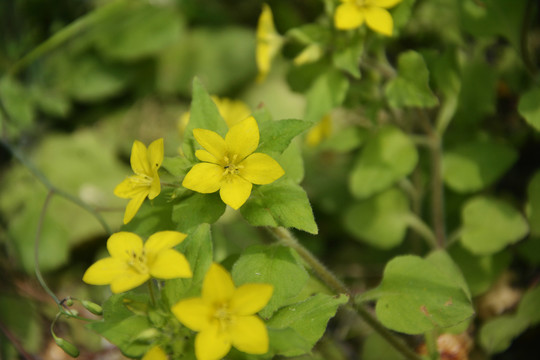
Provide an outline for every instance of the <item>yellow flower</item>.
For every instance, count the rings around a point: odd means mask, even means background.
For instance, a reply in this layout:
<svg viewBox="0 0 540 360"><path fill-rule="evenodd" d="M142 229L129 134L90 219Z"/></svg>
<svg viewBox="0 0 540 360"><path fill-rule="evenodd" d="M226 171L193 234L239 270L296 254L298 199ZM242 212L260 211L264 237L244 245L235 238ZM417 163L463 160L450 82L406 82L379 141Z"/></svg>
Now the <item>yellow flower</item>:
<svg viewBox="0 0 540 360"><path fill-rule="evenodd" d="M254 118L251 116L230 128L224 139L215 132L204 129L194 129L193 134L196 140L205 150L197 150L195 154L197 158L203 162L193 166L184 179L182 185L187 188L202 193L212 193L219 190L222 201L236 210L243 205L249 197L252 189L252 184L262 185L271 183L283 175L284 171L278 163L268 155L261 153L252 153L257 149L259 142L259 131L258 126Z"/></svg>
<svg viewBox="0 0 540 360"><path fill-rule="evenodd" d="M322 118L320 122L311 129L307 134L306 139L306 143L310 146L315 146L319 144L322 140L330 136L332 129L332 123L330 115L327 115Z"/></svg>
<svg viewBox="0 0 540 360"><path fill-rule="evenodd" d="M229 351L232 346L243 352L251 354L265 354L268 350L268 334L264 322L255 314L266 306L273 293L273 285L258 283L245 284L236 288L229 273L221 266L215 263L210 266L203 282L202 293L201 297L182 300L172 307L172 312L185 326L198 333L195 340L195 352L198 360L215 360L223 358Z"/></svg>
<svg viewBox="0 0 540 360"><path fill-rule="evenodd" d="M116 186L113 193L118 197L131 199L126 208L123 221L125 225L134 217L146 197L153 199L161 192L160 180L158 174L158 170L162 163L164 155L163 139L161 138L151 143L147 149L143 143L136 140L132 147L130 163L135 175L129 177Z"/></svg>
<svg viewBox="0 0 540 360"><path fill-rule="evenodd" d="M266 4L263 4L263 9L258 21L256 36L256 61L259 72L257 79L257 82L263 82L270 70L271 63L273 59L277 54L283 43L283 39L276 30L274 25L272 12L270 7Z"/></svg>
<svg viewBox="0 0 540 360"><path fill-rule="evenodd" d="M107 242L107 249L111 256L97 261L87 269L83 277L84 282L94 285L110 285L112 293L125 292L142 284L152 277L160 279L187 278L192 276L189 264L184 255L172 248L179 244L186 238L185 234L174 231L162 231L151 235L143 246L143 241L138 235L128 232L119 232L112 235Z"/></svg>
<svg viewBox="0 0 540 360"><path fill-rule="evenodd" d="M158 346L154 346L143 356L142 360L168 360L168 358L165 352Z"/></svg>
<svg viewBox="0 0 540 360"><path fill-rule="evenodd" d="M393 29L393 20L391 15L386 9L391 8L403 0L339 0L343 3L338 6L334 15L334 20L336 28L343 30L347 30L360 27L365 21L368 27L377 32L387 36L391 36Z"/></svg>

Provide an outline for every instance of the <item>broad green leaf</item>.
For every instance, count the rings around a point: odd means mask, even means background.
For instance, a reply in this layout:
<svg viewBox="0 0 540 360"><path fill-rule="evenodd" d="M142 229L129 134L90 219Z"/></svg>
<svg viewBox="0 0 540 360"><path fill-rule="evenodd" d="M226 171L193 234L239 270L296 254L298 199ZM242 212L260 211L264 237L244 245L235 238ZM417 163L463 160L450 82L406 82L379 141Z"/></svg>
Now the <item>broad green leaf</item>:
<svg viewBox="0 0 540 360"><path fill-rule="evenodd" d="M466 202L462 210L462 223L461 242L463 246L473 253L479 255L487 255L495 253L503 249L508 245L517 242L528 233L528 224L522 215L510 205L503 201L488 197L478 196Z"/></svg>
<svg viewBox="0 0 540 360"><path fill-rule="evenodd" d="M308 273L300 263L298 256L293 250L287 247L274 245L269 247L257 245L247 248L234 265L232 269L232 277L237 287L246 283L267 283L274 286L274 292L268 304L259 314L265 318L270 316L285 303L300 292L306 283L309 277Z"/></svg>
<svg viewBox="0 0 540 360"><path fill-rule="evenodd" d="M221 199L218 192L210 194L203 194L195 192L192 192L192 194L175 202L172 208L172 219L175 223L179 231L187 231L197 225L204 223L212 224L218 220L225 211L226 205Z"/></svg>
<svg viewBox="0 0 540 360"><path fill-rule="evenodd" d="M540 323L540 307L537 305L540 304L540 286L538 285L533 288L528 290L523 296L519 304L517 309L516 316L522 318L527 319L531 327L539 323Z"/></svg>
<svg viewBox="0 0 540 360"><path fill-rule="evenodd" d="M71 103L65 94L58 91L35 85L31 89L32 98L37 106L44 112L50 115L59 117L64 118L68 115L71 110Z"/></svg>
<svg viewBox="0 0 540 360"><path fill-rule="evenodd" d="M337 297L323 294L317 294L299 303L289 305L277 311L267 323L268 327L280 329L292 328L297 333L309 342L312 348L322 336L326 330L328 321L334 316L339 306L347 303L348 297L343 294ZM301 355L301 353L288 352L287 356Z"/></svg>
<svg viewBox="0 0 540 360"><path fill-rule="evenodd" d="M362 354L361 359L366 360L405 360L406 358L398 351L392 346L381 336L375 332L366 337L364 343L362 347Z"/></svg>
<svg viewBox="0 0 540 360"><path fill-rule="evenodd" d="M416 148L411 140L407 135L397 128L392 126L385 126L368 139L351 173L349 181L351 192L358 198L365 198L371 196L388 188L399 180L412 172L416 165L418 160L418 154Z"/></svg>
<svg viewBox="0 0 540 360"><path fill-rule="evenodd" d="M172 175L176 178L182 179L194 164L188 160L184 157L180 156L173 157L169 157L165 156L162 163L162 168L163 168Z"/></svg>
<svg viewBox="0 0 540 360"><path fill-rule="evenodd" d="M407 25L411 17L412 9L415 4L416 0L404 0L399 3L392 10L392 16L394 24L394 31L400 31L403 27Z"/></svg>
<svg viewBox="0 0 540 360"><path fill-rule="evenodd" d="M313 346L310 342L298 334L296 331L289 327L281 329L268 328L269 344L269 352L264 357L272 358L275 355L292 356L306 354L312 350Z"/></svg>
<svg viewBox="0 0 540 360"><path fill-rule="evenodd" d="M325 43L329 41L332 35L327 27L319 24L311 23L307 24L293 28L288 31L286 35L303 44L307 45L313 43Z"/></svg>
<svg viewBox="0 0 540 360"><path fill-rule="evenodd" d="M277 154L273 155L274 159L281 165L285 172L285 177L293 181L294 183L299 184L303 180L304 176L304 163L302 155L302 149L299 142L292 142L289 146L283 153L279 155Z"/></svg>
<svg viewBox="0 0 540 360"><path fill-rule="evenodd" d="M167 280L164 285L163 292L166 298L168 307L170 307L183 298L194 296L200 296L202 283L207 271L213 260L213 244L209 224L201 224L193 232L189 233L186 239L178 246L178 250L185 255L193 274L192 278Z"/></svg>
<svg viewBox="0 0 540 360"><path fill-rule="evenodd" d="M455 262L461 270L466 280L472 295L476 296L480 295L488 290L500 276L503 270L507 268L511 260L510 254L506 252L501 252L490 255L476 255L470 252L460 244L458 242L450 248L449 252Z"/></svg>
<svg viewBox="0 0 540 360"><path fill-rule="evenodd" d="M533 127L536 131L540 131L540 88L534 88L521 95L518 106L518 110L520 114L526 121L529 125Z"/></svg>
<svg viewBox="0 0 540 360"><path fill-rule="evenodd" d="M528 213L527 213L530 226L530 230L532 235L536 236L540 236L540 171L537 171L529 182L527 190L528 200Z"/></svg>
<svg viewBox="0 0 540 360"><path fill-rule="evenodd" d="M279 181L268 185L265 185L253 190L251 196L248 200L240 209L242 215L251 225L258 226L269 226L276 227L278 226L291 227L308 232L313 234L317 234L318 230L309 201L305 192L302 187L290 181Z"/></svg>
<svg viewBox="0 0 540 360"><path fill-rule="evenodd" d="M342 153L348 152L355 149L359 147L364 143L367 138L369 134L367 130L356 127L351 126L343 129L333 134L328 138L322 141L320 145L320 150L330 150L335 152Z"/></svg>
<svg viewBox="0 0 540 360"><path fill-rule="evenodd" d="M390 81L385 88L385 94L391 107L397 108L408 107L413 107L428 108L438 105L438 100L432 92L429 86L429 72L422 56L418 53L414 51L408 51L399 55L398 62L398 76Z"/></svg>
<svg viewBox="0 0 540 360"><path fill-rule="evenodd" d="M442 264L437 264L416 256L408 255L394 258L387 264L383 274L383 279L379 287L371 291L373 295L365 293L363 298L377 297L376 312L378 318L382 324L393 330L409 334L420 334L438 328L447 328L458 324L470 318L474 313L471 303L460 282L451 276L451 271Z"/></svg>
<svg viewBox="0 0 540 360"><path fill-rule="evenodd" d="M17 129L26 129L32 124L35 114L34 104L28 90L16 80L6 76L0 79L0 98L2 99L2 103L10 117L9 122L8 119L4 119L6 122L14 124ZM6 116L3 113L2 116Z"/></svg>
<svg viewBox="0 0 540 360"><path fill-rule="evenodd" d="M461 144L445 152L443 159L443 175L446 185L458 192L472 192L480 190L496 182L514 163L517 159L517 152L510 146L490 141L476 141L468 143Z"/></svg>
<svg viewBox="0 0 540 360"><path fill-rule="evenodd" d="M293 139L307 129L312 126L312 123L303 120L287 119L286 120L274 121L267 121L259 124L260 137L259 146L256 152L264 152L262 153L275 152L282 153L289 145L292 140Z"/></svg>
<svg viewBox="0 0 540 360"><path fill-rule="evenodd" d="M361 78L360 67L360 59L364 50L364 42L359 33L355 32L352 34L343 32L338 34L335 41L335 49L332 55L333 64L339 69L344 70L357 79Z"/></svg>
<svg viewBox="0 0 540 360"><path fill-rule="evenodd" d="M335 69L330 69L320 75L313 83L306 94L307 101L305 115L305 119L310 122L317 122L334 108L340 106L344 101L349 85L347 78L339 71Z"/></svg>
<svg viewBox="0 0 540 360"><path fill-rule="evenodd" d="M503 315L489 320L480 328L479 335L479 342L480 344L488 354L494 354L502 352L510 346L514 338L518 337L521 333L527 329L528 325L527 319L510 315Z"/></svg>
<svg viewBox="0 0 540 360"><path fill-rule="evenodd" d="M375 247L383 249L390 249L400 244L404 238L408 224L408 219L410 212L408 199L400 190L392 188L383 192L350 207L345 214L345 227L350 232L358 239Z"/></svg>
<svg viewBox="0 0 540 360"><path fill-rule="evenodd" d="M94 39L97 48L102 54L111 59L125 61L133 61L153 54L178 40L182 27L182 19L173 7L140 2L128 2L125 10L106 19L99 28Z"/></svg>
<svg viewBox="0 0 540 360"><path fill-rule="evenodd" d="M453 260L447 252L443 250L437 250L430 253L425 259L429 261L435 265L448 277L453 279L454 283L460 287L463 291L468 297L470 301L471 297L471 293L463 274L460 269Z"/></svg>

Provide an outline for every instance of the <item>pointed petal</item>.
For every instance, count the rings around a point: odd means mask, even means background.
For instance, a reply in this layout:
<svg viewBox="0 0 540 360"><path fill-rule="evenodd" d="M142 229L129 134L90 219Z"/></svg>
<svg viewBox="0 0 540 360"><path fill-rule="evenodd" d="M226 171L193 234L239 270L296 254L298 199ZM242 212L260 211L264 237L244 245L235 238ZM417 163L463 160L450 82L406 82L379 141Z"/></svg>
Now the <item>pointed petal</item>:
<svg viewBox="0 0 540 360"><path fill-rule="evenodd" d="M334 16L334 23L337 29L345 30L354 29L359 27L363 24L364 20L364 13L356 4L352 3L343 3L337 7Z"/></svg>
<svg viewBox="0 0 540 360"><path fill-rule="evenodd" d="M264 308L269 301L272 295L274 287L270 284L256 283L249 283L241 286L236 289L232 297L230 305L231 311L238 315L252 315Z"/></svg>
<svg viewBox="0 0 540 360"><path fill-rule="evenodd" d="M198 297L199 298L190 298L182 300L171 307L173 313L182 324L194 331L200 331L210 326L210 320L212 316L213 309L204 302L203 299Z"/></svg>
<svg viewBox="0 0 540 360"><path fill-rule="evenodd" d="M231 337L232 345L240 351L251 354L265 354L268 350L269 344L268 333L264 322L256 316L239 316L234 323L230 326L229 331Z"/></svg>
<svg viewBox="0 0 540 360"><path fill-rule="evenodd" d="M129 201L126 207L126 208L123 221L125 225L126 224L129 223L136 214L144 201L148 194L148 189L145 190L147 191L141 191Z"/></svg>
<svg viewBox="0 0 540 360"><path fill-rule="evenodd" d="M125 198L129 199L134 197L143 191L147 191L142 187L136 185L132 178L137 176L136 174L135 176L131 176L127 178L115 187L114 191L114 195L121 198Z"/></svg>
<svg viewBox="0 0 540 360"><path fill-rule="evenodd" d="M144 248L147 254L156 254L166 249L170 249L179 244L188 236L183 233L175 231L161 231L155 233L149 237L144 245Z"/></svg>
<svg viewBox="0 0 540 360"><path fill-rule="evenodd" d="M393 7L399 3L403 1L401 0L371 0L369 4L370 5L377 7L384 8L388 9Z"/></svg>
<svg viewBox="0 0 540 360"><path fill-rule="evenodd" d="M217 164L219 164L219 162L212 154L205 150L196 150L195 155L200 161L212 163Z"/></svg>
<svg viewBox="0 0 540 360"><path fill-rule="evenodd" d="M231 343L229 336L226 332L220 332L218 326L216 325L202 331L196 336L195 343L195 351L197 360L218 360L224 358L226 354L230 351Z"/></svg>
<svg viewBox="0 0 540 360"><path fill-rule="evenodd" d="M365 16L367 25L373 30L384 35L388 36L392 36L393 28L393 20L391 14L386 10L382 8L374 7L365 7Z"/></svg>
<svg viewBox="0 0 540 360"><path fill-rule="evenodd" d="M257 149L259 142L259 130L255 117L251 116L230 128L225 138L226 143L229 151L229 156L237 155L236 161L241 161L242 160Z"/></svg>
<svg viewBox="0 0 540 360"><path fill-rule="evenodd" d="M231 276L224 267L216 263L212 263L203 281L202 292L202 298L208 303L222 302L230 300L235 290L233 281Z"/></svg>
<svg viewBox="0 0 540 360"><path fill-rule="evenodd" d="M166 354L158 345L154 346L148 351L146 353L142 359L143 360L168 360L168 358Z"/></svg>
<svg viewBox="0 0 540 360"><path fill-rule="evenodd" d="M220 189L224 171L222 167L218 165L209 163L200 163L193 166L191 170L186 175L182 183L183 186L191 190L203 193L213 193Z"/></svg>
<svg viewBox="0 0 540 360"><path fill-rule="evenodd" d="M216 132L205 129L194 129L193 134L198 143L218 160L223 158L227 152L227 146L225 140L218 134Z"/></svg>
<svg viewBox="0 0 540 360"><path fill-rule="evenodd" d="M244 166L239 171L240 176L252 183L262 185L271 183L284 175L284 171L277 161L276 161L267 154L259 153L253 153L238 165Z"/></svg>
<svg viewBox="0 0 540 360"><path fill-rule="evenodd" d="M246 202L250 195L252 188L252 184L248 181L239 176L235 175L231 175L227 180L222 182L220 192L220 196L224 203L230 206L236 210L240 207Z"/></svg>
<svg viewBox="0 0 540 360"><path fill-rule="evenodd" d="M189 278L193 276L188 262L184 255L177 251L172 249L168 249L160 252L153 258L151 262L149 260L149 271L151 276L160 279Z"/></svg>
<svg viewBox="0 0 540 360"><path fill-rule="evenodd" d="M132 253L138 254L142 253L143 247L143 242L141 238L137 235L133 233L129 232L118 232L110 236L107 242L107 248L109 253L111 257L116 258L123 261L129 261Z"/></svg>
<svg viewBox="0 0 540 360"><path fill-rule="evenodd" d="M89 267L84 274L82 280L86 283L93 285L103 285L110 284L113 280L115 278L120 276L127 271L127 263L117 258L108 257L103 259L99 260Z"/></svg>
<svg viewBox="0 0 540 360"><path fill-rule="evenodd" d="M164 156L164 143L163 138L159 138L151 143L148 148L148 158L149 164L151 169L155 171L161 166Z"/></svg>
<svg viewBox="0 0 540 360"><path fill-rule="evenodd" d="M161 189L160 179L158 174L156 170L153 173L152 179L153 177L152 182L149 187L147 191L148 191L148 198L151 200L155 198L160 193Z"/></svg>
<svg viewBox="0 0 540 360"><path fill-rule="evenodd" d="M128 268L128 270L121 276L116 278L112 281L110 286L113 293L119 293L127 291L135 288L139 286L145 282L150 278L150 275L137 272Z"/></svg>
<svg viewBox="0 0 540 360"><path fill-rule="evenodd" d="M142 142L135 140L132 147L131 156L130 161L132 169L136 174L144 174L150 176L151 174L151 170L149 165L147 150L146 146Z"/></svg>

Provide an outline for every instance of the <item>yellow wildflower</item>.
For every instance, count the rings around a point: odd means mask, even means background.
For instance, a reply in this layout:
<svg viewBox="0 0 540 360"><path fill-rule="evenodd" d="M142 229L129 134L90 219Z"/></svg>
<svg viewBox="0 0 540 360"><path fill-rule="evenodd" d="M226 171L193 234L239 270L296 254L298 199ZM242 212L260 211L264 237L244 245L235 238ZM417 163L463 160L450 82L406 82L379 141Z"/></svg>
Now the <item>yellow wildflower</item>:
<svg viewBox="0 0 540 360"><path fill-rule="evenodd" d="M202 193L211 193L219 191L222 201L236 210L243 205L249 197L252 189L252 184L262 185L271 183L283 175L284 171L278 163L267 154L259 153L254 153L259 143L259 129L255 119L251 116L230 128L224 140L218 133L204 129L194 129L193 134L196 140L205 150L197 150L195 156L203 162L194 165L184 178L182 185L187 188Z"/></svg>
<svg viewBox="0 0 540 360"><path fill-rule="evenodd" d="M263 9L258 21L256 36L256 61L259 72L256 82L263 82L270 70L271 63L273 59L277 54L283 43L283 39L276 30L274 25L272 12L270 7L266 4L263 4Z"/></svg>
<svg viewBox="0 0 540 360"><path fill-rule="evenodd" d="M158 346L154 346L143 356L142 360L168 360L168 358L165 352Z"/></svg>
<svg viewBox="0 0 540 360"><path fill-rule="evenodd" d="M334 15L334 21L336 28L343 30L347 30L360 27L365 21L368 27L377 32L387 36L391 36L393 29L393 20L391 15L386 9L391 8L403 0L339 0L343 3L338 6Z"/></svg>
<svg viewBox="0 0 540 360"><path fill-rule="evenodd" d="M210 266L203 282L202 297L183 299L172 307L172 312L185 326L198 333L195 340L195 352L198 360L215 360L223 358L229 351L232 346L243 352L251 354L263 354L267 352L269 343L267 330L263 321L255 314L266 306L273 293L273 286L269 284L255 283L245 284L236 288L230 275L222 266L215 263Z"/></svg>
<svg viewBox="0 0 540 360"><path fill-rule="evenodd" d="M187 278L192 277L192 272L185 256L172 248L179 244L186 238L185 234L174 231L162 231L151 235L143 246L143 241L138 235L128 232L119 232L112 235L107 242L107 247L110 257L99 260L88 268L83 277L84 282L94 285L110 285L112 293L125 292L142 284L152 277L160 279Z"/></svg>
<svg viewBox="0 0 540 360"><path fill-rule="evenodd" d="M146 197L153 199L160 193L161 189L158 170L162 163L164 155L163 139L160 138L151 143L147 149L143 143L136 140L132 147L130 163L135 175L129 177L114 188L114 194L119 197L131 199L126 208L123 221L125 225L134 217Z"/></svg>
<svg viewBox="0 0 540 360"><path fill-rule="evenodd" d="M332 123L330 115L325 115L318 124L311 128L306 137L306 143L310 146L315 146L319 144L322 140L330 136L332 129Z"/></svg>

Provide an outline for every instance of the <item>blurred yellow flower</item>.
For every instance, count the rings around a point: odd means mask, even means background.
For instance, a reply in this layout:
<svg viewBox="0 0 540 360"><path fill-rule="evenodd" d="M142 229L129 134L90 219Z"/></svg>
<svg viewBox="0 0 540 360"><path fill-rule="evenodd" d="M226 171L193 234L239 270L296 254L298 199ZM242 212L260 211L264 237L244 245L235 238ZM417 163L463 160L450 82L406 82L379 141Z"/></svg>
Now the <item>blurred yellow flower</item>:
<svg viewBox="0 0 540 360"><path fill-rule="evenodd" d="M258 21L256 36L256 61L259 72L256 82L263 82L270 70L271 63L273 59L277 54L283 43L283 39L276 30L274 25L272 12L270 7L266 4L263 4L263 9Z"/></svg>
<svg viewBox="0 0 540 360"><path fill-rule="evenodd" d="M163 139L161 138L151 143L148 148L141 142L136 140L132 147L130 162L135 175L129 177L116 186L113 193L118 197L130 199L125 211L123 222L126 224L134 217L146 197L153 199L160 193L161 188L158 170L162 163L164 155L164 150Z"/></svg>
<svg viewBox="0 0 540 360"><path fill-rule="evenodd" d="M142 360L168 360L168 358L165 352L158 346L154 346L143 356Z"/></svg>
<svg viewBox="0 0 540 360"><path fill-rule="evenodd" d="M128 232L119 232L112 235L107 242L107 247L110 257L99 260L88 268L83 276L83 281L92 285L110 285L111 291L115 293L125 292L142 284L152 277L160 279L188 278L193 276L188 262L184 255L172 248L179 244L186 238L185 234L174 231L162 231L151 235L143 246L143 241L138 235Z"/></svg>
<svg viewBox="0 0 540 360"><path fill-rule="evenodd" d="M319 144L323 140L329 137L332 131L332 123L330 115L325 115L320 122L311 128L306 137L306 141L307 145L311 146L315 146Z"/></svg>
<svg viewBox="0 0 540 360"><path fill-rule="evenodd" d="M202 163L194 165L184 178L182 185L187 188L202 193L212 193L219 190L221 199L232 208L237 209L244 204L251 194L252 184L262 185L271 183L283 175L284 171L278 163L267 154L259 153L254 153L259 143L259 129L255 119L250 116L229 129L224 139L218 134L212 131L204 129L194 129L193 134L196 140L205 149L196 151L195 155Z"/></svg>
<svg viewBox="0 0 540 360"><path fill-rule="evenodd" d="M236 288L230 275L220 264L212 263L204 279L201 297L182 300L172 307L172 311L179 321L192 330L198 332L195 341L195 352L198 360L217 360L223 358L229 351L232 346L243 352L251 354L263 354L267 352L269 343L267 330L263 321L255 314L265 307L273 294L273 286L269 284L257 283L244 284Z"/></svg>
<svg viewBox="0 0 540 360"><path fill-rule="evenodd" d="M365 22L370 29L387 36L391 36L393 31L393 20L391 15L386 9L391 8L403 0L339 0L343 3L338 6L334 15L334 21L336 28L343 30L358 28Z"/></svg>

